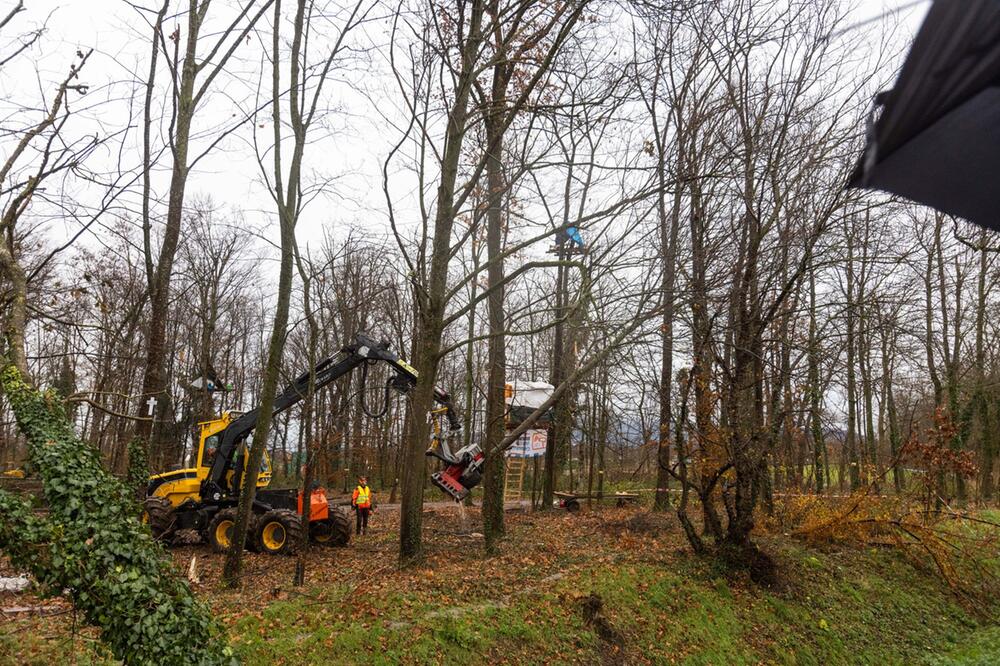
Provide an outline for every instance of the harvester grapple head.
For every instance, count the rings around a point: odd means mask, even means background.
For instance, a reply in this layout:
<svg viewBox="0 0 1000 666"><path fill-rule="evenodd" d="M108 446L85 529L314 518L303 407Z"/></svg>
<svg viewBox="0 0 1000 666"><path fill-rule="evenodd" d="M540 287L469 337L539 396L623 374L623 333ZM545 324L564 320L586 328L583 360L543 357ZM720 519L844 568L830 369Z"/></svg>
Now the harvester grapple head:
<svg viewBox="0 0 1000 666"><path fill-rule="evenodd" d="M481 470L484 460L484 456L480 448L476 445L471 445L460 450L442 471L436 472L431 475L432 483L448 495L458 502L462 501L481 480Z"/></svg>

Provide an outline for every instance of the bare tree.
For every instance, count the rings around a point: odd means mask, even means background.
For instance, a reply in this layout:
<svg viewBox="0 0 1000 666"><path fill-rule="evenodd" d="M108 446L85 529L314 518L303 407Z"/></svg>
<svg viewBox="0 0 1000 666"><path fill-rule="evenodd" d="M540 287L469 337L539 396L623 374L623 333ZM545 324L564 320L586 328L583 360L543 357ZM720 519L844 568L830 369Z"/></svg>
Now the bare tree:
<svg viewBox="0 0 1000 666"><path fill-rule="evenodd" d="M86 94L88 86L79 79L91 52L78 52L65 77L56 84L51 100L44 101L40 117L32 117L24 127L3 129L13 143L0 167L0 249L0 271L6 284L4 337L8 359L26 381L30 379L25 343L25 330L28 317L28 275L19 255L22 233L17 227L47 183L58 180L63 173L78 169L100 141L94 136L75 138L67 133L67 124L71 116L70 97L74 94ZM43 27L24 35L10 53L0 54L0 69L32 47L45 31ZM0 31L4 30L24 8L23 2L19 2L0 21Z"/></svg>
<svg viewBox="0 0 1000 666"><path fill-rule="evenodd" d="M191 169L239 125L221 129L200 152L191 145L197 112L239 46L251 32L274 0L248 2L218 30L203 36L213 0L189 0L186 10L186 28L183 34L179 25L169 36L163 32L170 0L165 0L157 12L152 32L152 54L162 51L171 79L169 98L171 102L168 135L171 169L167 206L157 259L153 261L152 215L149 201L151 194L148 178L144 179L143 230L145 261L148 273L149 313L145 365L138 411L142 414L149 397L157 399L153 421L139 421L137 436L151 439L152 449L161 463L176 460L178 451L172 429L173 413L165 367L168 349L166 345L167 317L171 296L171 282L183 219L186 189ZM152 166L150 139L153 91L157 69L157 56L151 55L144 121L144 172L148 173Z"/></svg>
<svg viewBox="0 0 1000 666"><path fill-rule="evenodd" d="M488 49L490 35L499 34L500 54L510 55L516 63L527 50L542 46L516 95L506 100L504 112L492 122L491 139L498 140L526 107L581 14L586 2L568 3L550 8L542 3L521 3L491 18L486 2L476 0L439 16L435 8L427 18L423 48L430 59L432 53L442 55L435 65L446 73L447 88L442 92L449 101L444 122L443 150L436 154L438 178L432 223L426 216L415 259L410 257L391 211L390 221L414 279L417 319L413 340L413 364L422 379L412 394L406 429L408 436L403 455L402 484L403 495L400 552L403 561L416 561L422 557L421 520L425 464L424 451L430 433L424 416L433 405L433 388L442 355L442 342L449 319L463 316L474 303L448 316L448 304L469 276L456 287L448 285L449 267L454 253L452 235L459 212L478 188L493 151L491 144L465 173L460 173L465 138L472 128L483 121L483 113L472 108L470 102L480 71L501 58ZM411 123L387 164L416 128L418 145L426 149L433 139L422 122L429 109L418 106L430 101L428 73L418 69L415 89L404 90L410 103ZM487 300L518 275L512 273L480 294L479 300ZM533 30L514 29L504 33L504 21L511 26L530 25L537 20L539 26ZM493 270L500 257L486 263L486 271ZM392 199L387 184L383 185L391 210ZM405 80L395 68L398 82Z"/></svg>
<svg viewBox="0 0 1000 666"><path fill-rule="evenodd" d="M322 112L321 103L326 77L347 47L347 37L365 18L373 5L362 0L347 8L327 53L319 62L320 76L314 80L309 73L307 30L307 18L317 8L307 0L298 0L294 11L288 80L287 122L291 129L291 154L286 164L282 158L284 117L282 113L283 100L281 35L280 28L283 19L281 0L275 0L272 39L271 119L273 132L272 169L266 169L263 156L259 157L261 170L274 200L279 220L281 254L276 305L261 392L260 417L247 458L247 478L242 487L233 543L240 545L246 542L261 462L272 424L274 404L288 324L293 273L293 261L296 249L295 230L303 208L309 202L301 197L305 187L302 170L309 131ZM235 546L227 554L223 577L228 586L237 587L240 579L243 549Z"/></svg>

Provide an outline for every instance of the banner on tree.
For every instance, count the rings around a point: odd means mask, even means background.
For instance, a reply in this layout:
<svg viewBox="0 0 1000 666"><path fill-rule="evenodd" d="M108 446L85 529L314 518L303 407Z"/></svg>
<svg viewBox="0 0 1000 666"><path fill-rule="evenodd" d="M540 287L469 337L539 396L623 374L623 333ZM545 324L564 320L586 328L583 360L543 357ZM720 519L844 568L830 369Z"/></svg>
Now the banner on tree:
<svg viewBox="0 0 1000 666"><path fill-rule="evenodd" d="M543 456L545 452L547 443L547 431L543 429L529 429L522 434L511 448L507 450L506 455L509 457L530 458Z"/></svg>

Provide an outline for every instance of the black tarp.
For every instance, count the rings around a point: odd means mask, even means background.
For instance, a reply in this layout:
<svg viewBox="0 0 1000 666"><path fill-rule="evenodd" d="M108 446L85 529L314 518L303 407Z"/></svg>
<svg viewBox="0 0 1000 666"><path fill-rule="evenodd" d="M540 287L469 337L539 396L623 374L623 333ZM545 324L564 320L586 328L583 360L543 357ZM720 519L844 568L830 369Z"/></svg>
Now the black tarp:
<svg viewBox="0 0 1000 666"><path fill-rule="evenodd" d="M881 113L870 132L866 149L848 185L887 191L1000 231L1000 0L938 0L933 3L913 43L894 88L880 96Z"/></svg>

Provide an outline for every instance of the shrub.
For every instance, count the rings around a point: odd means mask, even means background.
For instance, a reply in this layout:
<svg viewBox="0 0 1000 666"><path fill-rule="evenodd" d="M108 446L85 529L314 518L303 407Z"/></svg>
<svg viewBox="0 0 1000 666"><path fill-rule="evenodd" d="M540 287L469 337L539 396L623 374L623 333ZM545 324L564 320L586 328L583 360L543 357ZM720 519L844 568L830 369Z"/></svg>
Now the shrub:
<svg viewBox="0 0 1000 666"><path fill-rule="evenodd" d="M785 503L791 507L784 511L787 519L784 525L792 535L813 545L834 544L851 544L864 547L892 548L900 552L917 568L937 575L960 597L975 606L983 599L993 600L1000 591L1000 563L996 556L1000 542L1000 524L993 521L990 516L945 508L941 510L928 510L923 507L923 498L907 497L881 497L871 494L872 486L847 498L812 496L786 498Z"/></svg>

